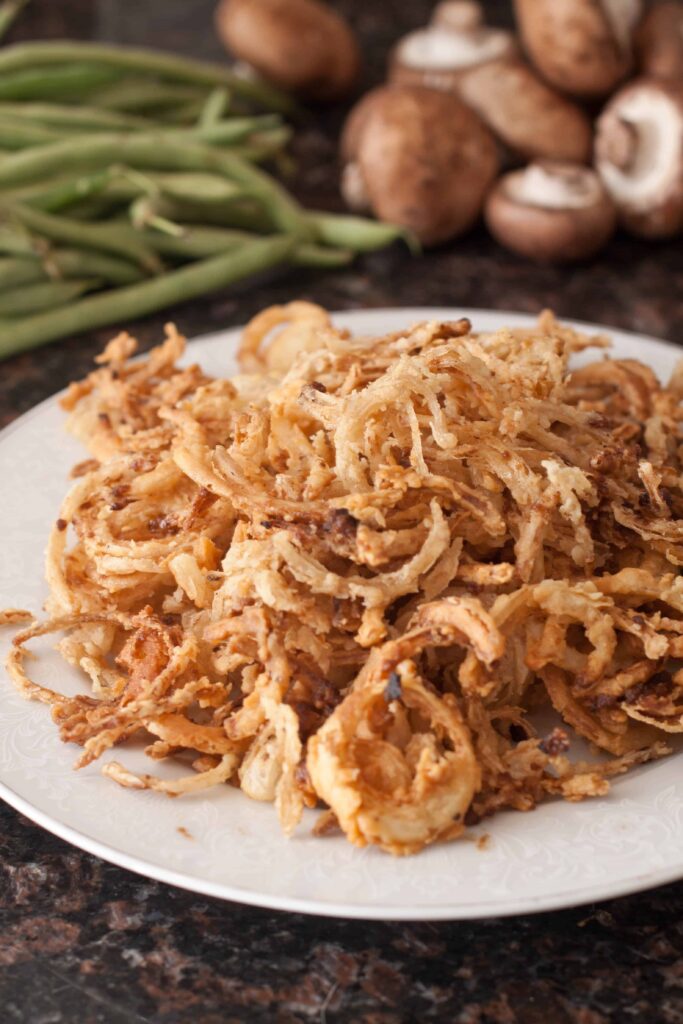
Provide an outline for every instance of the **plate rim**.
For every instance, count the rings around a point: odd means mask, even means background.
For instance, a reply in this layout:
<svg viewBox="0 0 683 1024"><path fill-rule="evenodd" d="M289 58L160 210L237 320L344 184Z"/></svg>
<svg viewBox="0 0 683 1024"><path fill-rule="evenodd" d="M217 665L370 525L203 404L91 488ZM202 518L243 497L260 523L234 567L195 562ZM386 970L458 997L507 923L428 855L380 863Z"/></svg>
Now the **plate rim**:
<svg viewBox="0 0 683 1024"><path fill-rule="evenodd" d="M266 909L319 916L360 920L417 921L471 920L525 915L566 909L637 893L683 878L683 854L680 864L643 872L606 884L602 882L563 892L513 898L501 897L466 905L445 904L441 906L417 903L407 907L393 904L337 903L320 898L312 899L267 893L216 882L160 865L92 837L35 806L0 778L0 798L39 827L89 854L141 876L202 895ZM472 319L476 330L476 317L483 316L509 321L510 326L523 326L537 319L538 313L450 306L394 306L334 310L329 312L332 318L361 319L370 315L378 317L405 313L408 326L416 320L450 318L455 314ZM561 322L591 333L605 333L648 342L683 357L683 347L668 340L613 326L557 316ZM0 430L0 445L19 429L57 401L66 389L61 389L42 400ZM187 356L191 356L193 344L212 342L241 330L240 324L188 338Z"/></svg>

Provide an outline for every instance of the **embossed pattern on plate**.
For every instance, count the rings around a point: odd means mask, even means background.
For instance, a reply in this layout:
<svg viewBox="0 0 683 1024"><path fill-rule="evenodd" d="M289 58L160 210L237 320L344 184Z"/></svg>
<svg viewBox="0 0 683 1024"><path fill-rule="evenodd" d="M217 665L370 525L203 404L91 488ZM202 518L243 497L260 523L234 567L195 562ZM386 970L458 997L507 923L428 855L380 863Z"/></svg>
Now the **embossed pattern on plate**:
<svg viewBox="0 0 683 1024"><path fill-rule="evenodd" d="M61 744L47 708L22 700L0 669L0 797L44 827L81 848L134 871L205 894L273 908L350 917L389 919L457 919L554 909L635 891L683 876L683 786L680 780L682 755L639 769L615 782L609 797L577 804L550 802L530 814L504 813L472 831L473 839L486 832L491 838L483 850L469 840L432 848L415 857L397 860L374 850L357 850L341 838L313 839L309 834L311 811L293 839L282 837L273 808L250 801L234 788L224 787L175 801L158 794L122 790L101 776L97 765L74 773L75 748ZM82 448L64 433L63 415L52 398L0 433L0 606L14 605L39 610L46 595L42 563L47 530L67 487L69 466L83 457ZM420 319L470 316L477 330L531 323L529 316L453 309L396 309L337 314L334 321L359 333L379 333L402 328ZM675 346L611 330L616 355L643 359L665 378L680 355ZM198 338L190 344L187 358L219 375L234 372L235 331ZM80 686L75 675L45 643L32 669L41 680L64 689ZM136 768L146 761L140 750L125 748L119 758ZM0 655L3 661L13 631L0 632Z"/></svg>

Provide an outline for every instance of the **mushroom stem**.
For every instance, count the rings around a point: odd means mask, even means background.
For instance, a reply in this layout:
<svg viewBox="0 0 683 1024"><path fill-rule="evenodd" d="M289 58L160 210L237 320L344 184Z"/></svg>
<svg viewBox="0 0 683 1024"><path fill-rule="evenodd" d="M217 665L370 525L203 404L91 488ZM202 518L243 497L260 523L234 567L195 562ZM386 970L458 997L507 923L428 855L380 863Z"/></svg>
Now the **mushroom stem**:
<svg viewBox="0 0 683 1024"><path fill-rule="evenodd" d="M532 164L514 176L510 176L509 192L519 201L527 205L550 209L582 209L598 198L600 189L594 174L586 168L548 161L544 162L539 161Z"/></svg>
<svg viewBox="0 0 683 1024"><path fill-rule="evenodd" d="M358 162L352 161L344 166L341 177L341 192L344 199L349 208L358 213L363 213L371 210L371 204L363 174Z"/></svg>
<svg viewBox="0 0 683 1024"><path fill-rule="evenodd" d="M616 117L602 136L602 156L621 171L627 171L633 168L636 159L639 143L638 130L635 124L621 117Z"/></svg>
<svg viewBox="0 0 683 1024"><path fill-rule="evenodd" d="M644 78L632 82L613 96L598 119L595 148L597 169L620 214L621 223L629 230L644 237L672 237L683 230L683 81L678 82Z"/></svg>
<svg viewBox="0 0 683 1024"><path fill-rule="evenodd" d="M432 14L431 25L451 31L460 32L474 32L483 26L484 20L481 4L472 0L443 0L437 6Z"/></svg>

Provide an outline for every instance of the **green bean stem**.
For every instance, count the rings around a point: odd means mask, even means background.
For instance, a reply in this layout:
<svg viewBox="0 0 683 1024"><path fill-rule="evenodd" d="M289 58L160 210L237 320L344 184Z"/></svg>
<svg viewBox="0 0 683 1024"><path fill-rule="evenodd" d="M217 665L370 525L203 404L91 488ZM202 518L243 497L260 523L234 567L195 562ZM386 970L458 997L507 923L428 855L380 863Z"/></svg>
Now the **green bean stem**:
<svg viewBox="0 0 683 1024"><path fill-rule="evenodd" d="M251 241L235 251L189 265L159 277L126 287L90 296L48 313L36 314L16 323L0 325L0 359L63 337L141 317L178 303L199 297L286 262L294 247L294 239L278 236Z"/></svg>
<svg viewBox="0 0 683 1024"><path fill-rule="evenodd" d="M88 62L123 73L134 71L157 76L169 80L207 87L223 86L244 98L268 109L287 113L297 109L290 97L262 81L239 76L226 66L145 49L124 48L98 43L59 41L42 41L15 45L0 52L0 77L9 72L42 65L68 65L74 62Z"/></svg>

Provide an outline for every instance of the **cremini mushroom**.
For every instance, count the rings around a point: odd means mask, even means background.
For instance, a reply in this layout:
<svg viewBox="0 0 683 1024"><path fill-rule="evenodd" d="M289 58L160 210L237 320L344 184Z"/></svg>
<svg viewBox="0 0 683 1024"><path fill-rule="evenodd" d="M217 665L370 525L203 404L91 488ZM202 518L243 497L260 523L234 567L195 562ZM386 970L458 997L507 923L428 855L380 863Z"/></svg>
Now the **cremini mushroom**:
<svg viewBox="0 0 683 1024"><path fill-rule="evenodd" d="M486 193L499 169L496 143L488 130L474 113L454 96L428 88L405 86L383 86L366 95L349 117L342 136L342 158L345 163L342 180L342 192L353 209L371 209L379 218L406 227L425 245L433 245L462 233L472 225L480 213Z"/></svg>
<svg viewBox="0 0 683 1024"><path fill-rule="evenodd" d="M609 102L597 122L596 153L596 167L619 212L620 218L625 227L635 234L652 238L672 237L683 229L683 81L676 82L653 79L639 79L620 90Z"/></svg>
<svg viewBox="0 0 683 1024"><path fill-rule="evenodd" d="M522 41L533 63L546 80L563 92L580 97L601 97L609 94L630 71L633 63L633 34L642 10L642 0L515 0L515 12Z"/></svg>
<svg viewBox="0 0 683 1024"><path fill-rule="evenodd" d="M216 28L226 47L235 55L282 89L317 100L331 100L347 94L354 86L360 67L359 48L350 27L337 13L318 0L221 0L215 14Z"/></svg>
<svg viewBox="0 0 683 1024"><path fill-rule="evenodd" d="M402 84L423 85L452 92L472 108L501 140L514 152L528 159L538 157L585 161L589 158L592 138L589 119L583 111L542 82L521 59L512 33L484 25L481 5L467 0L451 0L437 6L429 26L406 35L395 47L390 62L390 80Z"/></svg>
<svg viewBox="0 0 683 1024"><path fill-rule="evenodd" d="M683 78L683 2L663 2L652 8L645 16L638 29L635 39L636 56L639 69L643 74L657 77L677 79Z"/></svg>
<svg viewBox="0 0 683 1024"><path fill-rule="evenodd" d="M591 169L578 164L555 162L535 162L523 169L511 171L500 179L488 197L485 210L485 218L492 235L504 246L531 259L543 262L569 262L585 259L601 249L615 229L616 211L597 174Z"/></svg>

